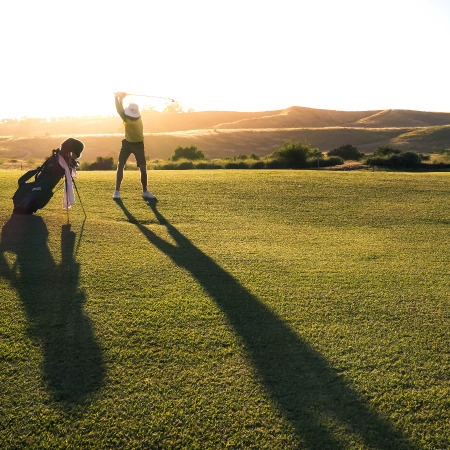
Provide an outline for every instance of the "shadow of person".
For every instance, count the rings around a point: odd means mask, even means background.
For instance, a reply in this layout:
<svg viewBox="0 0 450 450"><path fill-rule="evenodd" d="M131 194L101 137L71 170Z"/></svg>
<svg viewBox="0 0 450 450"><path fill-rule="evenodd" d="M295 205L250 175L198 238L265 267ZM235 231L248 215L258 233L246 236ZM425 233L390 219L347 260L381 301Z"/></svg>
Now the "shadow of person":
<svg viewBox="0 0 450 450"><path fill-rule="evenodd" d="M75 260L74 250L76 234L70 229L70 224L61 226L61 261L58 265L53 258L47 243L49 233L43 220L40 216L13 215L2 229L0 247L0 275L9 280L20 296L27 317L30 335L38 341L42 349L43 357L43 375L50 392L55 400L67 406L81 403L101 386L104 375L104 366L100 347L95 339L90 321L83 311L83 304L86 299L84 292L78 286L80 266ZM5 251L16 255L13 267L9 265L5 257Z"/></svg>
<svg viewBox="0 0 450 450"><path fill-rule="evenodd" d="M345 430L364 447L383 449L402 448L412 448L404 437L385 420L370 409L366 402L340 378L321 355L305 342L274 313L241 285L238 281L192 243L163 217L156 207L156 202L148 202L160 224L164 225L176 244L169 243L138 222L119 199L117 203L131 223L135 224L149 242L172 259L178 266L189 271L202 286L220 309L224 312L235 331L243 340L250 359L258 373L266 390L270 394L307 448L347 448L349 443L343 443L338 436Z"/></svg>

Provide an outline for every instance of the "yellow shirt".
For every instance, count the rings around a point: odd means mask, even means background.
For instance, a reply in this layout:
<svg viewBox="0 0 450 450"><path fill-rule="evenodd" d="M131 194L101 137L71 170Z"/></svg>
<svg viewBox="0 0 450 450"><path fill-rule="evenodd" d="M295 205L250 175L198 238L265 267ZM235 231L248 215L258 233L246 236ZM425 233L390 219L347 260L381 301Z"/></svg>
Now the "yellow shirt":
<svg viewBox="0 0 450 450"><path fill-rule="evenodd" d="M122 119L125 127L125 139L129 142L144 142L143 125L141 117L136 119L130 117L126 115L122 103L116 98L116 108L118 113Z"/></svg>

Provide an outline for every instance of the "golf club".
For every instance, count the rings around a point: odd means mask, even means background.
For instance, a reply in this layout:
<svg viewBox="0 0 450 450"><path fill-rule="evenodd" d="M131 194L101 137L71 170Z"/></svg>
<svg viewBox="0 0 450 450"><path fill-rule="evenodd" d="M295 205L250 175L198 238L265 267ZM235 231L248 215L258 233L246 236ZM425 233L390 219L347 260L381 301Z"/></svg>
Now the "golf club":
<svg viewBox="0 0 450 450"><path fill-rule="evenodd" d="M133 95L136 96L141 96L145 97L154 98L162 99L171 100L171 102L175 102L175 100L171 98L155 96L143 94L138 94L126 93L127 96ZM117 94L116 92L115 94Z"/></svg>

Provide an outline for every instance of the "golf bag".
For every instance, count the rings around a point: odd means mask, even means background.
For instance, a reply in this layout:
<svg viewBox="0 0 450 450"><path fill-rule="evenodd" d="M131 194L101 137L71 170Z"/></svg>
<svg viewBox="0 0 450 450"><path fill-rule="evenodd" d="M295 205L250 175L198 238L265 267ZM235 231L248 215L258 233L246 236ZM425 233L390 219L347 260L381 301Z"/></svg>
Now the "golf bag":
<svg viewBox="0 0 450 450"><path fill-rule="evenodd" d="M29 171L19 178L18 183L18 188L13 197L14 208L13 212L19 214L32 214L43 207L49 202L53 195L53 190L66 173L59 163L58 158L60 150L53 150L51 155L44 163L44 164L36 169ZM28 182L29 181L34 175L34 181ZM77 160L73 160L73 164L77 164Z"/></svg>

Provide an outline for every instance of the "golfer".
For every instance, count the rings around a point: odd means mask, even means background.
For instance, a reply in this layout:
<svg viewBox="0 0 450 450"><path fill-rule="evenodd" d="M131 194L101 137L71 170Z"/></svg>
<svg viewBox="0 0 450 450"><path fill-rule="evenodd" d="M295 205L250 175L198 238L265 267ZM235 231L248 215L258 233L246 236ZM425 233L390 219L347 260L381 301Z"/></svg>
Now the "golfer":
<svg viewBox="0 0 450 450"><path fill-rule="evenodd" d="M117 111L123 121L125 129L125 138L122 142L122 146L119 155L116 176L116 189L113 195L113 199L120 199L120 188L123 177L123 173L126 162L131 154L135 156L137 165L140 170L142 189L143 190L142 197L145 199L155 199L156 197L147 190L147 172L144 145L143 125L141 115L137 104L131 103L125 110L123 107L123 98L128 94L121 92L115 94L115 103Z"/></svg>

